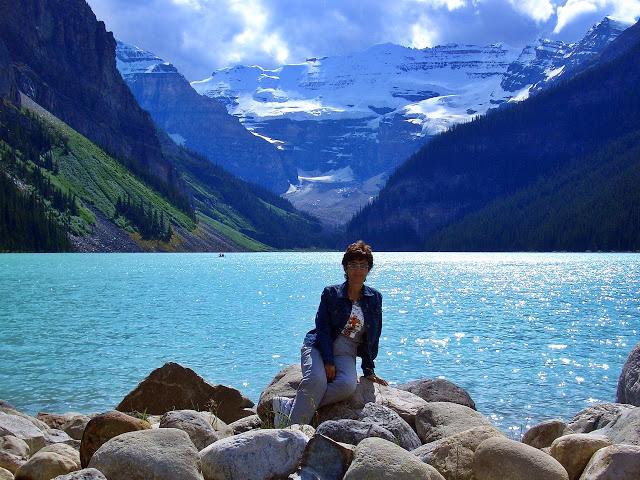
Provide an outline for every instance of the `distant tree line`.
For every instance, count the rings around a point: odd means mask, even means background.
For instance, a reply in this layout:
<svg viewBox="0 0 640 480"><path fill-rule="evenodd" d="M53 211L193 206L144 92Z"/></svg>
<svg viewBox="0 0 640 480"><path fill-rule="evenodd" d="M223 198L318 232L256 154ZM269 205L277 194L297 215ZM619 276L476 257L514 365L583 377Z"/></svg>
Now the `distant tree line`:
<svg viewBox="0 0 640 480"><path fill-rule="evenodd" d="M116 204L116 214L125 218L131 222L138 230L143 239L149 240L152 239L157 239L165 241L169 241L173 233L170 222L165 222L164 212L160 211L160 215L150 204L146 204L141 198L138 202L132 200L129 194L124 199L119 195Z"/></svg>

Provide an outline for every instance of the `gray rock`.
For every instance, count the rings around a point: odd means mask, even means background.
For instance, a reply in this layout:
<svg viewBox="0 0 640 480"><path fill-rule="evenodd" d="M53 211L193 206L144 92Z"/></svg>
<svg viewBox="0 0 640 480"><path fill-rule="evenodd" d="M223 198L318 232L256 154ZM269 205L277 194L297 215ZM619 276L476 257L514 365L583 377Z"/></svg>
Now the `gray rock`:
<svg viewBox="0 0 640 480"><path fill-rule="evenodd" d="M286 367L279 372L261 394L258 402L257 413L262 420L272 425L272 406L271 401L274 397L278 396L294 398L296 394L298 386L302 378L301 368L299 364L294 364Z"/></svg>
<svg viewBox="0 0 640 480"><path fill-rule="evenodd" d="M521 480L568 480L567 472L558 461L540 450L525 444L502 437L491 437L480 444L474 453L472 470L475 480L494 480L498 479Z"/></svg>
<svg viewBox="0 0 640 480"><path fill-rule="evenodd" d="M427 404L423 399L411 393L391 387L379 385L361 377L355 392L348 400L321 408L316 412L315 424L319 424L325 421L349 418L357 420L360 412L367 403L374 403L386 406L400 415L411 427L415 429L415 416L419 408ZM271 401L276 395L290 398L294 397L301 379L301 370L299 365L290 365L278 373L267 388L261 394L257 409L258 413L263 420L271 421Z"/></svg>
<svg viewBox="0 0 640 480"><path fill-rule="evenodd" d="M234 435L248 431L261 428L262 426L262 421L258 415L258 414L243 418L232 423L228 426L232 429Z"/></svg>
<svg viewBox="0 0 640 480"><path fill-rule="evenodd" d="M220 439L235 435L234 434L233 429L229 427L229 425L216 416L214 413L206 411L196 412L215 430L219 438Z"/></svg>
<svg viewBox="0 0 640 480"><path fill-rule="evenodd" d="M277 477L285 477L293 472L298 466L308 441L307 436L302 432L289 429L272 429L268 430L253 430L220 440L208 446L199 453L203 472L205 480L260 480Z"/></svg>
<svg viewBox="0 0 640 480"><path fill-rule="evenodd" d="M617 420L622 413L635 407L628 405L613 403L606 403L602 404L596 404L586 408L577 413L571 421L567 425L567 433L588 433L600 429Z"/></svg>
<svg viewBox="0 0 640 480"><path fill-rule="evenodd" d="M317 427L316 433L332 439L335 441L354 445L358 445L363 439L370 437L378 437L396 443L397 441L393 433L377 424L348 419L342 419L340 420L331 420L324 422Z"/></svg>
<svg viewBox="0 0 640 480"><path fill-rule="evenodd" d="M316 434L309 441L304 451L300 465L300 469L297 473L300 480L342 480L353 459L355 446L346 446L320 434Z"/></svg>
<svg viewBox="0 0 640 480"><path fill-rule="evenodd" d="M4 468L0 467L0 480L14 480L14 476L12 472Z"/></svg>
<svg viewBox="0 0 640 480"><path fill-rule="evenodd" d="M355 392L347 401L323 407L317 411L317 417L319 423L329 420L344 418L359 418L360 413L367 403L373 403L383 405L394 411L415 430L416 426L416 414L421 407L428 405L428 403L419 397L411 393L391 387L378 384L361 377Z"/></svg>
<svg viewBox="0 0 640 480"><path fill-rule="evenodd" d="M38 428L30 421L21 416L0 412L0 436L10 435L22 439L28 444L32 454L36 452L40 449L45 446L45 436L42 430ZM42 424L47 428L46 424Z"/></svg>
<svg viewBox="0 0 640 480"><path fill-rule="evenodd" d="M552 444L549 453L553 457L564 467L569 476L569 480L578 480L594 453L600 449L611 445L611 441L605 436L590 434L570 434L557 438Z"/></svg>
<svg viewBox="0 0 640 480"><path fill-rule="evenodd" d="M16 480L48 480L56 476L69 473L80 469L80 457L78 452L70 446L63 444L54 444L42 448L37 453L30 457L28 461L18 469L15 475Z"/></svg>
<svg viewBox="0 0 640 480"><path fill-rule="evenodd" d="M54 429L48 429L43 432L45 437L45 441L46 445L59 444L57 443L71 445L75 444L76 440L72 439L67 433L62 430Z"/></svg>
<svg viewBox="0 0 640 480"><path fill-rule="evenodd" d="M433 467L422 462L414 455L391 442L380 438L367 438L356 447L353 460L343 479L346 480L444 480L443 476Z"/></svg>
<svg viewBox="0 0 640 480"><path fill-rule="evenodd" d="M480 413L468 407L454 403L446 402L435 402L426 404L426 406L420 408L416 416L416 431L421 441L426 444L478 426L493 427L492 423Z"/></svg>
<svg viewBox="0 0 640 480"><path fill-rule="evenodd" d="M522 442L539 449L550 447L554 440L563 435L568 426L561 420L555 419L542 422L532 427L523 434Z"/></svg>
<svg viewBox="0 0 640 480"><path fill-rule="evenodd" d="M310 439L314 436L316 432L315 428L310 425L306 424L294 424L286 428L293 430L296 430L301 432L307 436Z"/></svg>
<svg viewBox="0 0 640 480"><path fill-rule="evenodd" d="M416 395L428 402L448 402L460 404L476 410L476 405L467 391L455 384L445 379L423 379L413 381L399 385L396 388L407 391Z"/></svg>
<svg viewBox="0 0 640 480"><path fill-rule="evenodd" d="M193 410L175 410L164 414L161 418L159 428L177 428L186 432L189 436L196 448L199 450L222 438L205 419L197 412Z"/></svg>
<svg viewBox="0 0 640 480"><path fill-rule="evenodd" d="M628 480L640 478L640 447L629 445L612 445L601 449L595 452L581 476L579 480Z"/></svg>
<svg viewBox="0 0 640 480"><path fill-rule="evenodd" d="M411 452L426 463L434 467L448 480L473 480L472 466L474 454L478 447L484 440L494 437L504 437L503 433L492 427L476 427L422 446Z"/></svg>
<svg viewBox="0 0 640 480"><path fill-rule="evenodd" d="M51 480L107 480L106 478L99 470L91 468L87 468L89 469L84 469L64 475L58 476Z"/></svg>
<svg viewBox="0 0 640 480"><path fill-rule="evenodd" d="M88 468L95 468L104 474L109 480L203 480L200 471L198 453L188 435L183 430L168 428L161 428L127 432L112 438L102 445L92 456Z"/></svg>
<svg viewBox="0 0 640 480"><path fill-rule="evenodd" d="M17 456L26 460L30 455L30 449L27 443L23 440L14 436L10 435L6 435L1 437L0 438L0 450Z"/></svg>
<svg viewBox="0 0 640 480"><path fill-rule="evenodd" d="M0 468L3 468L13 473L14 473L25 463L27 459L5 451L0 450Z"/></svg>
<svg viewBox="0 0 640 480"><path fill-rule="evenodd" d="M72 438L76 440L81 440L84 429L91 418L90 416L73 412L62 414L57 414L41 412L37 414L37 419L47 424L50 428L64 431L66 433Z"/></svg>
<svg viewBox="0 0 640 480"><path fill-rule="evenodd" d="M640 408L634 408L623 411L617 419L609 423L604 427L598 430L594 430L592 433L605 436L611 439L612 443L617 444L640 445Z"/></svg>
<svg viewBox="0 0 640 480"><path fill-rule="evenodd" d="M630 404L636 406L640 406L640 343L637 343L630 353L624 365L620 374L617 387L616 402L624 404Z"/></svg>
<svg viewBox="0 0 640 480"><path fill-rule="evenodd" d="M408 423L401 418L396 412L385 406L373 403L367 403L359 415L358 419L363 422L376 424L391 432L394 436L397 443L403 448L407 450L413 450L421 445L421 441L415 432Z"/></svg>

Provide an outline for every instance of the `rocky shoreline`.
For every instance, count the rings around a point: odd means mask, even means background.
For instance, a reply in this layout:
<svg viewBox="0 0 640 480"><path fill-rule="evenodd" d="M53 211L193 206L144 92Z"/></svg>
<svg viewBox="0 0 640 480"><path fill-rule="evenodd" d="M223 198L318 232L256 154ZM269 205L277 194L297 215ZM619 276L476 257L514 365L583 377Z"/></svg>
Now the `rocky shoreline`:
<svg viewBox="0 0 640 480"><path fill-rule="evenodd" d="M0 400L0 480L273 480L280 479L321 480L430 479L437 480L630 480L640 478L640 350L638 343L629 356L619 379L616 403L597 404L580 411L568 423L558 419L545 421L527 430L520 441L508 437L475 409L475 404L467 392L447 380L419 380L392 388L361 379L353 396L346 401L319 409L312 425L274 426L270 400L275 396L293 396L301 377L299 365L286 366L267 386L256 405L234 388L209 384L194 371L171 362L155 370L121 401L115 410L90 415L41 413L32 418Z"/></svg>

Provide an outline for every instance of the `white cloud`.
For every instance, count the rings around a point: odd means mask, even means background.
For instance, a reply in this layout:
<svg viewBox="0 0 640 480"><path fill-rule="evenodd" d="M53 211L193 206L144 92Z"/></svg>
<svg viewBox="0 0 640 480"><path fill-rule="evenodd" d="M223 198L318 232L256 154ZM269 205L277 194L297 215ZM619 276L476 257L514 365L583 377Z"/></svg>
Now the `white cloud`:
<svg viewBox="0 0 640 480"><path fill-rule="evenodd" d="M409 41L403 43L408 43L408 45L414 48L423 49L427 47L431 47L435 45L435 33L433 29L423 23L416 23L411 26L411 37Z"/></svg>
<svg viewBox="0 0 640 480"><path fill-rule="evenodd" d="M538 23L542 23L547 21L555 14L555 5L549 0L509 0L509 2L515 10L528 16Z"/></svg>
<svg viewBox="0 0 640 480"><path fill-rule="evenodd" d="M467 0L413 0L418 3L425 4L434 8L439 8L446 7L450 11L465 7L467 4Z"/></svg>
<svg viewBox="0 0 640 480"><path fill-rule="evenodd" d="M565 4L557 7L557 22L553 33L559 33L568 25L575 21L582 16L600 11L606 12L605 15L609 15L614 18L625 21L635 21L640 14L640 0L568 0Z"/></svg>

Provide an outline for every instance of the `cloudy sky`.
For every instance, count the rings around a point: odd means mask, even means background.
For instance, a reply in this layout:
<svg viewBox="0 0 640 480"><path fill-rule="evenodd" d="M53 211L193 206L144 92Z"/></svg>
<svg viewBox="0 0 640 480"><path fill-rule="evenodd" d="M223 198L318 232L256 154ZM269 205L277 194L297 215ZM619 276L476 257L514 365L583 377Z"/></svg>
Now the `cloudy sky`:
<svg viewBox="0 0 640 480"><path fill-rule="evenodd" d="M581 38L590 26L606 16L632 21L640 17L640 0L396 0L392 1L378 0L135 0L87 0L97 16L118 39L150 51L172 63L191 81L206 78L215 69L237 64L256 64L266 67L303 61L306 57L344 54L364 49L376 43L391 42L418 48L457 42L484 44L500 42L519 47L541 36L571 41Z"/></svg>

